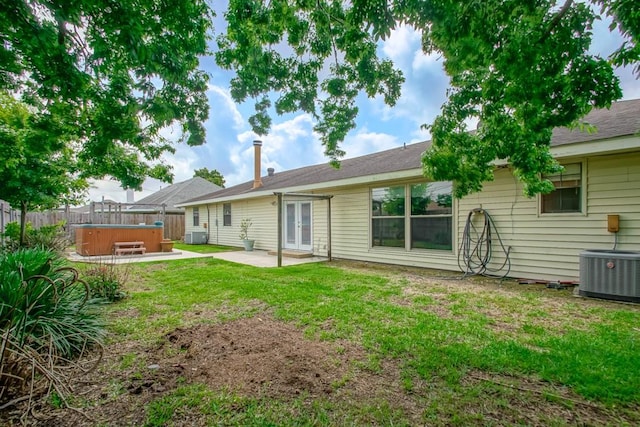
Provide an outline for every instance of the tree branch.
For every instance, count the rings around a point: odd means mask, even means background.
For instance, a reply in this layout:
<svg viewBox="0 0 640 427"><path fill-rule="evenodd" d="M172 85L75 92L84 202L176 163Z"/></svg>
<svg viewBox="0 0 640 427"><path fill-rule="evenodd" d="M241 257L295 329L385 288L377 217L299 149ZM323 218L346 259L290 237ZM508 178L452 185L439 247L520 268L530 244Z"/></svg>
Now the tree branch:
<svg viewBox="0 0 640 427"><path fill-rule="evenodd" d="M545 32L538 42L543 43L551 33L552 31L559 23L564 16L569 10L574 0L566 0L562 7L554 17L547 28Z"/></svg>

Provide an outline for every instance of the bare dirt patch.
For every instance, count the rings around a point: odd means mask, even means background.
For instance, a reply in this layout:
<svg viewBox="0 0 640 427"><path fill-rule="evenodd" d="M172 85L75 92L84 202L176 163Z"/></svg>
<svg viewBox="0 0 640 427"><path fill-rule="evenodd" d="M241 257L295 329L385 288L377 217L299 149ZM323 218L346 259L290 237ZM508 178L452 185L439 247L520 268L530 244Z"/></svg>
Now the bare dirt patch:
<svg viewBox="0 0 640 427"><path fill-rule="evenodd" d="M267 397L287 401L302 397L310 402L317 399L348 401L358 405L382 400L392 402L394 407L419 419L420 409L417 401L402 390L399 367L390 361L384 361L380 370L375 372L361 367L368 357L362 348L347 342L326 342L306 339L302 331L293 325L275 320L268 314L262 313L251 318L245 318L221 324L200 324L190 327L177 329L166 335L158 345L146 349L134 343L121 343L112 345L107 348L103 367L73 386L76 394L81 397L75 404L84 408L76 410L68 409L53 411L45 405L28 424L52 426L69 426L103 424L112 426L145 424L145 407L148 403L177 388L180 384L203 383L213 390L226 391L256 398ZM17 424L17 410L6 419L11 424ZM193 425L194 420L190 419L179 425ZM136 362L125 366L135 354Z"/></svg>
<svg viewBox="0 0 640 427"><path fill-rule="evenodd" d="M166 336L166 341L150 358L150 362L157 363L161 369L175 370L189 382L200 382L217 389L224 388L243 394L258 396L265 394L286 398L297 397L303 392L314 398L332 394L332 384L339 381L350 369L349 360L361 358L365 355L353 347L342 351L337 344L305 340L298 329L291 325L276 321L269 316L261 315L216 326L200 325L186 329L180 328ZM167 353L175 355L167 357Z"/></svg>

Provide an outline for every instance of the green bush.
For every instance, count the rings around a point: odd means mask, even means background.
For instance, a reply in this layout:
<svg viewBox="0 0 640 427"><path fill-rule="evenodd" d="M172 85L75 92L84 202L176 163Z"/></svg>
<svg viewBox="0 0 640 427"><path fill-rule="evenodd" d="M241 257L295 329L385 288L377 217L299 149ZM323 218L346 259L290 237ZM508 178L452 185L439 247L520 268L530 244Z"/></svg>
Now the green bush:
<svg viewBox="0 0 640 427"><path fill-rule="evenodd" d="M82 356L93 346L100 346L104 335L104 321L96 309L98 301L91 299L88 285L78 278L78 272L67 264L65 260L53 251L34 248L0 254L0 348L5 349L0 354L0 401L21 392L45 392L53 388L59 395L64 396L66 389L65 369L60 369Z"/></svg>
<svg viewBox="0 0 640 427"><path fill-rule="evenodd" d="M27 248L35 248L48 249L56 252L61 253L70 245L69 241L64 230L65 223L62 221L56 224L42 226L36 230L31 223L26 223L25 228L25 237L22 247ZM11 252L20 248L20 224L17 222L10 222L5 227L5 231L2 235L4 238L4 247L5 251Z"/></svg>
<svg viewBox="0 0 640 427"><path fill-rule="evenodd" d="M69 240L64 229L65 223L62 221L56 224L43 226L27 234L26 242L26 246L32 248L37 248L48 249L62 254L70 244Z"/></svg>
<svg viewBox="0 0 640 427"><path fill-rule="evenodd" d="M5 225L5 231L0 235L3 237L4 245L3 249L10 252L16 250L20 248L20 224L17 222L10 222ZM26 223L25 228L25 236L33 232L33 228L31 223Z"/></svg>
<svg viewBox="0 0 640 427"><path fill-rule="evenodd" d="M83 280L88 284L92 298L99 298L111 302L119 300L126 296L122 289L128 277L128 269L124 266L118 266L111 264L101 263L87 268L82 275Z"/></svg>

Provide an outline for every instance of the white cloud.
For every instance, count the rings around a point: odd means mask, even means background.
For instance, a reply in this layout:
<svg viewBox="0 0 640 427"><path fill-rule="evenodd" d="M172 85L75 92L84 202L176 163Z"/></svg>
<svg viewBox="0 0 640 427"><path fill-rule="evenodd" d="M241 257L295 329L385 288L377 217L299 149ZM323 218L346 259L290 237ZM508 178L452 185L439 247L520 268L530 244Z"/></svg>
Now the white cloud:
<svg viewBox="0 0 640 427"><path fill-rule="evenodd" d="M616 69L616 73L620 79L621 87L623 91L623 99L635 99L640 98L640 82L637 75L633 73L633 67L627 66L628 67L620 68Z"/></svg>
<svg viewBox="0 0 640 427"><path fill-rule="evenodd" d="M382 50L386 56L394 62L397 66L401 66L406 63L407 59L415 52L416 48L420 49L421 39L421 33L406 25L403 25L391 31L390 35L382 44Z"/></svg>
<svg viewBox="0 0 640 427"><path fill-rule="evenodd" d="M172 171L174 175L174 182L180 182L193 178L194 170L198 168L197 164L201 160L191 148L185 145L181 145L176 148L175 154L167 153L163 156L163 163L170 165L173 167Z"/></svg>
<svg viewBox="0 0 640 427"><path fill-rule="evenodd" d="M218 99L210 99L210 115L218 114L222 111L230 115L235 128L241 128L245 125L245 121L238 109L230 94L229 90L223 88L215 85L209 84L208 87L208 91L211 95L215 95Z"/></svg>
<svg viewBox="0 0 640 427"><path fill-rule="evenodd" d="M257 139L262 141L261 156L261 174L265 176L267 168L271 167L278 171L288 170L307 165L320 163L324 161L323 150L317 137L312 130L313 122L310 116L306 114L301 114L273 125L268 135L259 137L250 131L243 132L237 136L237 144L233 144L229 151L229 157L232 172L225 175L226 184L230 186L252 180L254 171L254 152L253 141Z"/></svg>
<svg viewBox="0 0 640 427"><path fill-rule="evenodd" d="M397 147L401 145L397 136L383 133L371 132L364 128L358 131L354 134L349 136L344 142L343 147L347 148L347 154L344 158L352 158Z"/></svg>
<svg viewBox="0 0 640 427"><path fill-rule="evenodd" d="M440 53L436 53L426 54L421 50L415 50L413 58L411 65L411 69L413 73L426 71L429 72L437 71L438 72L442 72L442 57Z"/></svg>
<svg viewBox="0 0 640 427"><path fill-rule="evenodd" d="M127 198L126 191L123 189L118 181L111 179L101 179L99 180L90 180L90 187L88 193L88 200L91 201L98 202L104 199L123 203L127 202ZM152 178L148 178L142 185L142 191L134 191L134 201L137 201L151 194L170 184L168 184Z"/></svg>

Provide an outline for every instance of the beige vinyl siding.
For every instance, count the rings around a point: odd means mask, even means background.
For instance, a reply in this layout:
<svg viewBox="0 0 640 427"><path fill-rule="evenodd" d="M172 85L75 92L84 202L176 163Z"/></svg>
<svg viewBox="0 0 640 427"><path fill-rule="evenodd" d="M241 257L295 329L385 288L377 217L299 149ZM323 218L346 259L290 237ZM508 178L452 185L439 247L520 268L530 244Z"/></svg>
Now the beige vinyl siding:
<svg viewBox="0 0 640 427"><path fill-rule="evenodd" d="M589 215L593 217L598 234L594 236L600 244L597 248L611 248L613 244L613 233L607 232L607 214L620 214L620 228L617 249L640 251L640 153L629 154L614 156L606 156L590 159L589 164L589 189L587 206L589 211Z"/></svg>
<svg viewBox="0 0 640 427"><path fill-rule="evenodd" d="M252 220L252 225L249 230L249 238L255 240L255 249L271 250L277 248L277 205L275 204L276 196L272 197L263 197L255 199L251 199L235 202L231 202L231 226L223 226L223 218L222 203L214 204L217 208L217 240L209 242L215 244L238 247L243 245L239 237L240 231L240 224L243 218L248 218Z"/></svg>
<svg viewBox="0 0 640 427"><path fill-rule="evenodd" d="M207 216L207 206L203 204L202 206L198 206L199 210L199 225L194 227L193 222L193 207L187 207L185 210L185 234L195 232L211 232L208 229L209 226ZM209 239L211 242L211 237L209 234Z"/></svg>
<svg viewBox="0 0 640 427"><path fill-rule="evenodd" d="M586 192L584 213L539 214L538 197L529 199L523 196L522 187L515 179L508 168L496 170L495 181L485 184L483 192L466 197L459 202L458 233L462 234L469 211L474 208L482 208L489 212L506 247L512 246L510 257L512 264L510 276L515 277L554 280L577 280L579 276L579 253L586 249L612 249L614 244L614 234L607 231L607 214L619 214L621 230L618 237L618 250L640 250L640 153L593 157L586 159L572 159L568 162L584 160L583 167L587 169L583 177L582 190ZM498 245L495 241L493 247L496 256L493 267L502 262Z"/></svg>
<svg viewBox="0 0 640 427"><path fill-rule="evenodd" d="M369 229L368 225L369 217L369 192L368 187L355 188L333 191L332 208L332 254L334 257L350 259L363 259L363 255L366 255L369 250Z"/></svg>
<svg viewBox="0 0 640 427"><path fill-rule="evenodd" d="M312 205L312 227L313 251L314 255L327 256L328 252L327 217L327 212L328 204L327 200L313 200Z"/></svg>
<svg viewBox="0 0 640 427"><path fill-rule="evenodd" d="M211 204L212 205L204 205L198 206L199 210L199 226L193 226L193 207L189 207L185 208L185 233L200 232L204 232L208 233L208 243L215 243L216 238L215 215L215 205ZM208 207L209 211L206 211Z"/></svg>

